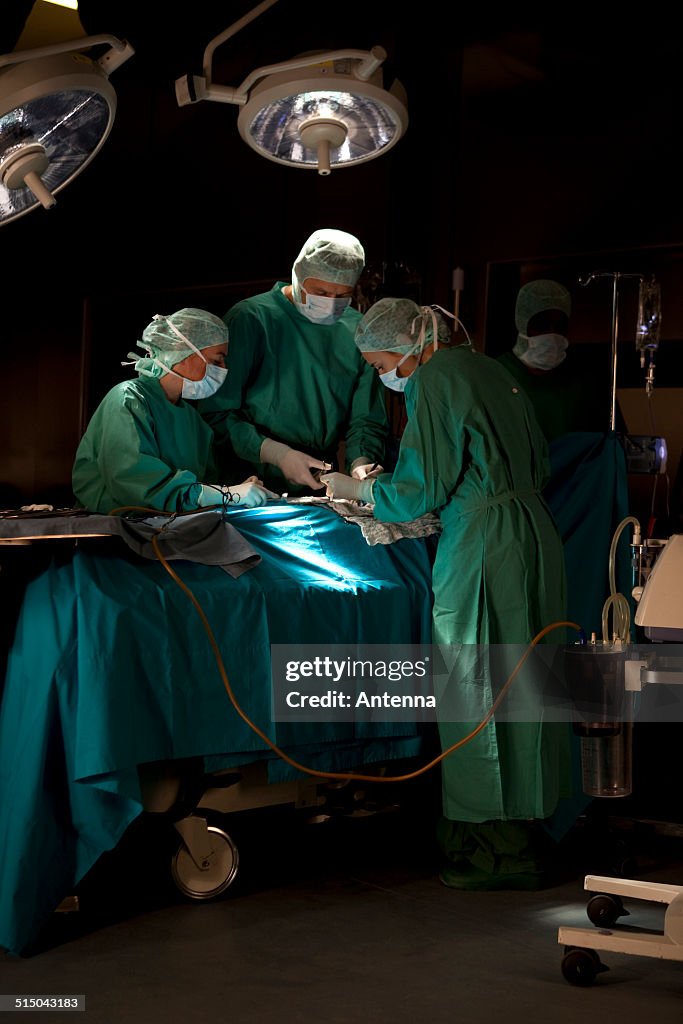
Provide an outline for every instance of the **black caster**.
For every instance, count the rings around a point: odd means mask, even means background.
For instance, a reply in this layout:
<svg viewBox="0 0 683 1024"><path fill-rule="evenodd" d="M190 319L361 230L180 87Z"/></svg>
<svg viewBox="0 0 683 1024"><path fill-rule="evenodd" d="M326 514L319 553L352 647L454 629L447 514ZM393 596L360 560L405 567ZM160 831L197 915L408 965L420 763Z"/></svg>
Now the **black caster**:
<svg viewBox="0 0 683 1024"><path fill-rule="evenodd" d="M582 987L589 987L593 985L598 973L608 970L606 966L602 964L598 955L593 949L574 947L566 950L561 966L562 973L566 981L575 986Z"/></svg>
<svg viewBox="0 0 683 1024"><path fill-rule="evenodd" d="M596 894L589 900L586 910L589 920L598 927L611 928L620 916L629 916L629 911L625 910L621 898L612 894Z"/></svg>

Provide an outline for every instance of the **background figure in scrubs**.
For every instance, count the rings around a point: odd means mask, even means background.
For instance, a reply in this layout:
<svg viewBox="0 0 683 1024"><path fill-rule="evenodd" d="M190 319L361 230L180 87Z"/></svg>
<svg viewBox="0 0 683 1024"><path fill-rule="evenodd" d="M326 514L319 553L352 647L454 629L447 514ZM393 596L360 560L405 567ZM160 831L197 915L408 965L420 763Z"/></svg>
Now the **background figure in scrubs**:
<svg viewBox="0 0 683 1024"><path fill-rule="evenodd" d="M249 507L261 505L273 496L254 475L237 486L219 486L212 455L212 433L190 400L200 399L219 389L226 377L225 359L228 345L228 330L221 319L201 309L185 308L167 317L157 315L143 332L142 340L135 343L148 354L143 359L130 352L139 378L122 382L109 391L95 412L78 447L71 479L75 496L88 511L106 514L119 507L131 505L173 512L190 511L224 502Z"/></svg>
<svg viewBox="0 0 683 1024"><path fill-rule="evenodd" d="M364 267L364 251L356 236L334 229L320 229L309 236L293 266L291 284L277 282L270 291L239 301L223 318L230 329L230 376L219 394L200 403L199 410L214 430L220 464L241 464L241 471L256 472L273 490L298 494L322 488L310 471L336 461L339 444L344 442L346 466L360 478L383 459L388 425L382 390L371 370L360 357L352 339L361 314L350 307L354 287Z"/></svg>
<svg viewBox="0 0 683 1024"><path fill-rule="evenodd" d="M461 695L472 722L443 720L439 724L443 749L466 735L484 716L493 701L492 674L486 668L473 687L462 667L476 655L484 666L492 645L528 643L544 626L564 618L565 584L562 544L551 515L540 493L548 474L547 447L525 393L499 363L467 346L443 344L449 333L436 312L406 299L384 298L364 315L355 335L357 347L387 387L404 391L408 418L395 470L371 480L356 481L338 472L322 476L330 496L372 502L377 520L405 523L435 510L443 523L433 570L433 642L456 662L447 684ZM536 888L548 882L545 872L551 841L534 820L550 817L569 780L569 732L565 724L493 722L443 762L443 815L439 828L439 842L446 861L440 880L454 888Z"/></svg>
<svg viewBox="0 0 683 1024"><path fill-rule="evenodd" d="M539 423L548 442L567 432L607 430L608 425L608 392L602 393L597 387L594 367L587 368L585 358L576 366L576 354L569 350L567 334L571 309L571 297L567 288L553 280L538 279L524 285L518 292L515 310L515 321L518 333L514 349L498 357L498 361L515 377L530 398Z"/></svg>

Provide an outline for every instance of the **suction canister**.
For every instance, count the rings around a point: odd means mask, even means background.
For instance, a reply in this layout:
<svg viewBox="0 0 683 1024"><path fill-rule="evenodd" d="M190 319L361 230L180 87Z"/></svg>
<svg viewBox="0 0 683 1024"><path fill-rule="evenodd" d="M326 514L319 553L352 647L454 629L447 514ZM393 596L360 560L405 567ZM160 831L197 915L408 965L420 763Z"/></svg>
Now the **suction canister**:
<svg viewBox="0 0 683 1024"><path fill-rule="evenodd" d="M565 678L572 703L573 730L581 739L581 755L583 790L587 795L595 797L626 797L632 792L632 762L633 694L625 690L625 665L628 655L628 646L618 641L612 642L593 641L588 644L567 646L564 651Z"/></svg>

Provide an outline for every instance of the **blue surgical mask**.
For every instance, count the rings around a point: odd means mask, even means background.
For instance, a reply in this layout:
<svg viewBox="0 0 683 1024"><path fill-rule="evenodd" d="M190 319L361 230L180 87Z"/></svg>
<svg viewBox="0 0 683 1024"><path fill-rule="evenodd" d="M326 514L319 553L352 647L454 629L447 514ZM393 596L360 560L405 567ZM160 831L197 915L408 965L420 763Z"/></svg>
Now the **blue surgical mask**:
<svg viewBox="0 0 683 1024"><path fill-rule="evenodd" d="M337 322L351 303L351 297L333 297L314 295L306 292L306 302L302 303L294 297L294 301L297 308L304 316L312 322L322 325L330 325Z"/></svg>
<svg viewBox="0 0 683 1024"><path fill-rule="evenodd" d="M529 367L535 369L547 371L556 368L566 357L566 350L568 346L568 340L560 334L550 333L533 336L519 335L528 341L528 347L525 352L520 355L519 359Z"/></svg>
<svg viewBox="0 0 683 1024"><path fill-rule="evenodd" d="M392 370L378 376L379 378L385 386L392 390L399 392L403 392L410 377L399 377L395 368Z"/></svg>
<svg viewBox="0 0 683 1024"><path fill-rule="evenodd" d="M207 398L216 393L224 382L228 372L227 368L207 363L204 377L199 380L191 380L183 377L182 394L183 399L197 400Z"/></svg>
<svg viewBox="0 0 683 1024"><path fill-rule="evenodd" d="M386 372L379 375L379 378L385 386L395 391L400 392L404 391L407 384L412 374L407 375L402 377L398 375L398 367L402 365L413 352L417 346L416 344L411 350L405 354L392 370Z"/></svg>
<svg viewBox="0 0 683 1024"><path fill-rule="evenodd" d="M198 353L207 365L204 377L198 380L192 380L187 378L166 366L159 360L154 357L153 362L157 365L166 373L170 373L183 381L181 395L183 399L198 400L209 397L217 392L227 377L228 372L227 368L208 363L199 351Z"/></svg>

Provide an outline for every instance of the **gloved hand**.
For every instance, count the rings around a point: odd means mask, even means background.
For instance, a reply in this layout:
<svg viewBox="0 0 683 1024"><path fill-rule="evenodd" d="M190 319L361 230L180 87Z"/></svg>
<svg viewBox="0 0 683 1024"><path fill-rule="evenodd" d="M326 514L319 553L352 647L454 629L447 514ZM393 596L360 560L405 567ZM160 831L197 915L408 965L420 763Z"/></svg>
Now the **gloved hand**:
<svg viewBox="0 0 683 1024"><path fill-rule="evenodd" d="M357 480L373 479L384 472L384 467L377 463L368 463L361 459L357 459L352 465L351 472L352 477Z"/></svg>
<svg viewBox="0 0 683 1024"><path fill-rule="evenodd" d="M314 489L322 489L323 485L311 474L310 469L330 470L330 466L322 461L274 440L268 438L263 441L260 451L260 460L278 467L289 482L305 486Z"/></svg>
<svg viewBox="0 0 683 1024"><path fill-rule="evenodd" d="M228 504L237 507L256 507L266 503L270 499L278 499L280 496L264 487L261 481L255 476L251 476L241 484L233 485L203 485L199 502L200 507L221 506L227 497Z"/></svg>
<svg viewBox="0 0 683 1024"><path fill-rule="evenodd" d="M372 490L373 480L356 480L345 474L336 472L327 474L321 474L321 480L326 487L327 497L344 499L369 503L373 502Z"/></svg>
<svg viewBox="0 0 683 1024"><path fill-rule="evenodd" d="M236 485L227 485L226 489L230 495L230 504L242 507L253 508L264 504L270 499L276 499L280 496L264 487L263 483L255 476L250 476L243 483Z"/></svg>

